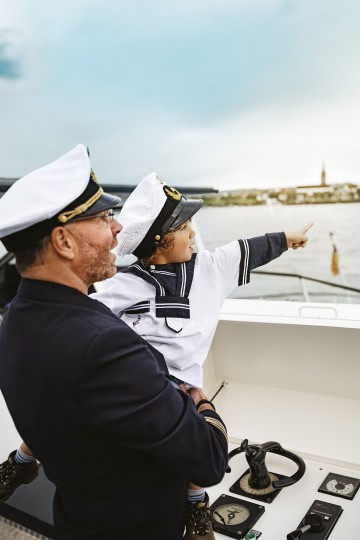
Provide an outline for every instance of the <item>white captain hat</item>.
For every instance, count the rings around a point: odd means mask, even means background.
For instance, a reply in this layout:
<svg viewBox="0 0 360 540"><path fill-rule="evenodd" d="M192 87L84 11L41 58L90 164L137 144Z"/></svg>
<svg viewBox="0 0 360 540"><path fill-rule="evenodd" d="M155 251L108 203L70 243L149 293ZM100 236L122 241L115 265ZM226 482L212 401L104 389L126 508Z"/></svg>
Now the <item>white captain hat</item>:
<svg viewBox="0 0 360 540"><path fill-rule="evenodd" d="M55 161L26 175L15 182L7 191L0 200L0 239L8 251L14 252L22 250L49 234L54 227L63 225L80 216L90 216L118 205L121 199L115 196L105 193L98 183L90 165L88 150L82 143L78 145Z"/></svg>
<svg viewBox="0 0 360 540"><path fill-rule="evenodd" d="M156 249L163 236L181 225L191 218L201 207L204 202L200 199L192 199L188 200L178 191L161 180L156 173L151 173L144 178L130 195L123 206L118 219L123 228L118 235L118 244L117 251L119 255L134 254L139 258L150 256Z"/></svg>

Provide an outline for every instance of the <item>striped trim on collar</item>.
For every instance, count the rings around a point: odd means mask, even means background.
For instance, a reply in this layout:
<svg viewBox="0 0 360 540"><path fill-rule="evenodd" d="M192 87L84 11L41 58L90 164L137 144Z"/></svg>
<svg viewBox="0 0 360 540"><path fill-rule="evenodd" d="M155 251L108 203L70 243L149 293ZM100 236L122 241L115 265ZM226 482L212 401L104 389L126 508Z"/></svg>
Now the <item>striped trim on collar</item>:
<svg viewBox="0 0 360 540"><path fill-rule="evenodd" d="M146 313L150 311L150 300L146 301L139 302L127 308L123 311L123 313L128 314L139 314Z"/></svg>
<svg viewBox="0 0 360 540"><path fill-rule="evenodd" d="M193 279L196 254L194 254L191 260L171 266L167 265L167 269L163 269L163 265L159 265L154 268L149 268L145 267L138 261L122 271L132 273L154 286L156 291L155 298L155 314L157 318L182 319L190 319L190 304L188 296L189 295ZM149 310L145 300L125 309L123 313L134 314L145 313ZM172 279L176 276L176 281L175 294L172 294L166 284L166 276ZM168 326L172 327L170 320ZM171 272L173 267L176 272Z"/></svg>
<svg viewBox="0 0 360 540"><path fill-rule="evenodd" d="M156 313L156 317L162 317L183 318L190 319L190 307L188 298L180 297L156 296L155 303Z"/></svg>

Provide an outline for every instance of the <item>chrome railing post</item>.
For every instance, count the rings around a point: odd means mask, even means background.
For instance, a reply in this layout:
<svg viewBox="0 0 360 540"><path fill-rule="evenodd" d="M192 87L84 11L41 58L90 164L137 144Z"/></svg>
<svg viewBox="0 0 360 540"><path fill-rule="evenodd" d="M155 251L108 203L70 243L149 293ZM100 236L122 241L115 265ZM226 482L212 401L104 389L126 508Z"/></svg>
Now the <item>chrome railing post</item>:
<svg viewBox="0 0 360 540"><path fill-rule="evenodd" d="M300 282L304 299L305 302L310 302L310 299L306 285L305 279L301 276L300 277Z"/></svg>

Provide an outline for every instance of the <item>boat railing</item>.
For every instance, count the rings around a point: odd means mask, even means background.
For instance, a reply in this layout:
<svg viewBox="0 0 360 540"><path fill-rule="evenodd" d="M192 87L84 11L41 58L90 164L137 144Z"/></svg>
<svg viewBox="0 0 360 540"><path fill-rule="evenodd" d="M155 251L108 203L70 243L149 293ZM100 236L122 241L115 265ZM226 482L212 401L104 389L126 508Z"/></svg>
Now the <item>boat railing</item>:
<svg viewBox="0 0 360 540"><path fill-rule="evenodd" d="M353 293L360 294L360 288L355 287L342 283L338 283L308 276L296 273L280 272L268 271L260 270L262 271L254 270L250 273L262 276L272 276L284 278L287 277L297 279L299 280L303 296L303 300L306 302L311 302L310 294L308 288L308 282L311 282L340 289L345 292L349 292ZM359 297L359 303L360 301L360 296Z"/></svg>

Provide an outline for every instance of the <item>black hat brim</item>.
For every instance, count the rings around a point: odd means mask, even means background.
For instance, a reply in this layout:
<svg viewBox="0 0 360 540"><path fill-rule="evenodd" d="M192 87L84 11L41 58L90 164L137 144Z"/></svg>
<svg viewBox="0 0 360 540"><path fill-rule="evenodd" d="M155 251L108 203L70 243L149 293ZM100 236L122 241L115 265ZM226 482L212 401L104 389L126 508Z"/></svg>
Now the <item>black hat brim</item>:
<svg viewBox="0 0 360 540"><path fill-rule="evenodd" d="M188 200L183 197L179 202L175 210L167 221L162 228L162 232L165 234L176 229L186 222L192 218L203 205L203 199L192 199Z"/></svg>
<svg viewBox="0 0 360 540"><path fill-rule="evenodd" d="M81 214L81 217L89 217L97 214L103 211L117 207L121 202L121 198L107 193L102 193L101 197L91 206L88 210Z"/></svg>
<svg viewBox="0 0 360 540"><path fill-rule="evenodd" d="M171 198L168 198L163 208L148 231L143 239L133 252L138 258L148 257L153 254L159 244L159 239L156 238L157 236L162 237L168 233L175 230L191 218L200 209L203 204L203 199L197 199L187 200L183 196L179 202Z"/></svg>

